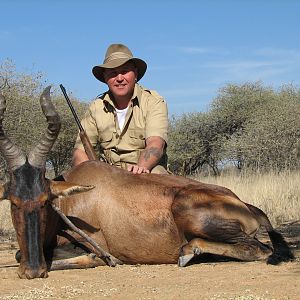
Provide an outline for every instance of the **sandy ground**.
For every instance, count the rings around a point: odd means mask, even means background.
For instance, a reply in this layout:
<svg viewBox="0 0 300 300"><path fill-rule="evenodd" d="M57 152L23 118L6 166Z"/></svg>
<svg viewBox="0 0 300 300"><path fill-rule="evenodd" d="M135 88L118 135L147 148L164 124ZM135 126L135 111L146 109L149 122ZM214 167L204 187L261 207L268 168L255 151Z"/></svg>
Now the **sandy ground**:
<svg viewBox="0 0 300 300"><path fill-rule="evenodd" d="M48 279L22 280L17 277L17 267L2 267L15 263L14 256L17 246L14 242L1 240L0 249L0 299L217 299L261 300L270 299L300 299L300 221L280 227L296 256L296 261L274 266L268 265L263 262L241 262L231 261L217 262L213 261L190 265L185 268L180 268L175 265L132 265L118 266L114 268L106 267L99 267L94 269L57 271L50 272Z"/></svg>

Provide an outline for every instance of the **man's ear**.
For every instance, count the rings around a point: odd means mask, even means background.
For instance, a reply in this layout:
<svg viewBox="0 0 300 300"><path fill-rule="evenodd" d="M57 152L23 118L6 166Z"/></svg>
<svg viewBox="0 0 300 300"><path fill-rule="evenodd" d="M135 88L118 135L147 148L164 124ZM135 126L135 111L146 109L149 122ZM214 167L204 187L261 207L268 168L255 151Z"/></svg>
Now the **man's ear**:
<svg viewBox="0 0 300 300"><path fill-rule="evenodd" d="M55 198L59 197L59 198L68 196L78 193L88 191L94 188L96 186L87 186L79 185L64 181L50 181L50 188L52 196L56 197Z"/></svg>

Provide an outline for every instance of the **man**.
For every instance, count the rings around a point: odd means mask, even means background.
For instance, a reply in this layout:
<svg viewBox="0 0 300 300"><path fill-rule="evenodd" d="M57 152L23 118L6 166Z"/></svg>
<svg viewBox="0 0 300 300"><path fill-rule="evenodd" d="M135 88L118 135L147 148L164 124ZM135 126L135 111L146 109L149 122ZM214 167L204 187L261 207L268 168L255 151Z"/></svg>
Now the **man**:
<svg viewBox="0 0 300 300"><path fill-rule="evenodd" d="M98 142L106 160L110 164L126 169L134 174L149 173L167 173L166 168L167 161L166 152L168 121L167 105L163 98L159 96L156 92L147 90L140 86L137 82L142 78L146 71L147 65L144 61L138 58L134 58L130 50L125 45L119 44L113 44L108 47L103 64L94 67L92 71L95 77L100 81L107 84L109 90L93 102L90 106L81 123L94 147ZM73 155L73 165L77 165L84 161L89 160L78 135Z"/></svg>

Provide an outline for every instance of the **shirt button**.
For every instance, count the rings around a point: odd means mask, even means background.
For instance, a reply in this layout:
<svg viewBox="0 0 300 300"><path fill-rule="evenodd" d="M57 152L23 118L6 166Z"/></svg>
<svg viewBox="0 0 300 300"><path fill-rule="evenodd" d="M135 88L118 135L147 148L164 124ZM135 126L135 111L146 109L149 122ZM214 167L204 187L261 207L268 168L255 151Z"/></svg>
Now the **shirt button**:
<svg viewBox="0 0 300 300"><path fill-rule="evenodd" d="M139 135L139 138L142 139L143 137L143 135Z"/></svg>
<svg viewBox="0 0 300 300"><path fill-rule="evenodd" d="M119 134L116 134L116 138L118 139L119 138Z"/></svg>

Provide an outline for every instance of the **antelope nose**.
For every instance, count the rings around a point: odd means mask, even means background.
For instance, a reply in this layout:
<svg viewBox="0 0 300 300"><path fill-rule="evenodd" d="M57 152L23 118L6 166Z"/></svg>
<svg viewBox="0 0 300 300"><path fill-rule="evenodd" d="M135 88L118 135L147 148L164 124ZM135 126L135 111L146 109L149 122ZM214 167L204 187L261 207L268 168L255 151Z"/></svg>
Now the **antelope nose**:
<svg viewBox="0 0 300 300"><path fill-rule="evenodd" d="M46 278L48 277L48 273L47 270L43 270L39 269L35 270L29 269L31 270L26 270L25 272L25 276L27 279L42 278Z"/></svg>

